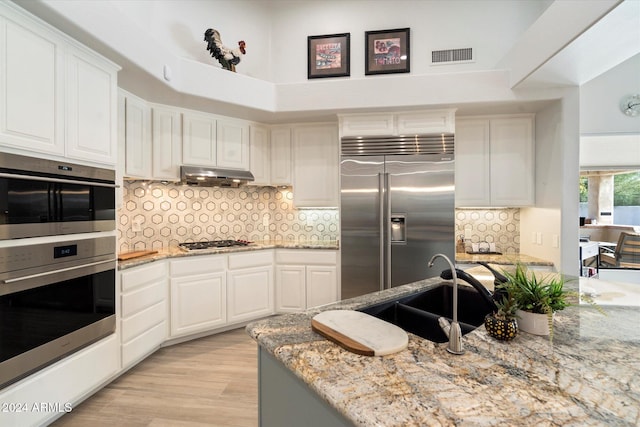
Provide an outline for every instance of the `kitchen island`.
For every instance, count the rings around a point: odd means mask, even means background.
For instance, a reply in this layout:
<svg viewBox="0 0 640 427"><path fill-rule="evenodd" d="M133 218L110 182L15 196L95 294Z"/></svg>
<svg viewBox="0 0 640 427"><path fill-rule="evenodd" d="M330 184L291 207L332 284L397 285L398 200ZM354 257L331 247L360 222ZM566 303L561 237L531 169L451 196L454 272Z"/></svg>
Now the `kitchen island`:
<svg viewBox="0 0 640 427"><path fill-rule="evenodd" d="M360 356L349 352L313 332L310 326L310 319L322 309L356 309L439 285L442 279L434 278L340 302L305 312L266 319L249 324L246 331L259 343L261 405L260 409L261 425L268 426L275 422L302 425L419 426L438 425L508 425L531 426L558 425L635 426L640 424L640 338L637 326L640 322L640 312L637 307L606 306L606 317L589 305L570 307L556 314L554 341L521 332L513 342L505 343L490 338L482 326L462 338L466 353L458 357L446 352L446 344L436 344L409 333L408 349L385 357ZM282 393L280 401L273 394L274 387Z"/></svg>

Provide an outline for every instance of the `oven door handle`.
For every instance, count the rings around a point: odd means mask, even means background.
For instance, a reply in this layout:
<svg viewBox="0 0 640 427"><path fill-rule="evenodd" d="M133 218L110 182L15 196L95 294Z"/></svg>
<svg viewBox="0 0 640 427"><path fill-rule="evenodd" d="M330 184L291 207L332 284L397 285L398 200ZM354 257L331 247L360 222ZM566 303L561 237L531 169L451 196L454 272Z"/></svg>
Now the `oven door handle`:
<svg viewBox="0 0 640 427"><path fill-rule="evenodd" d="M96 186L112 188L118 188L119 186L115 184L102 183L98 182L77 180L72 180L66 179L45 177L35 176L22 175L18 174L0 173L0 178L20 179L27 180L41 181L57 183L75 184Z"/></svg>
<svg viewBox="0 0 640 427"><path fill-rule="evenodd" d="M108 260L79 265L79 266L70 267L41 273L3 280L2 283L5 284L9 284L31 279L52 275L85 268L114 262L115 259Z"/></svg>

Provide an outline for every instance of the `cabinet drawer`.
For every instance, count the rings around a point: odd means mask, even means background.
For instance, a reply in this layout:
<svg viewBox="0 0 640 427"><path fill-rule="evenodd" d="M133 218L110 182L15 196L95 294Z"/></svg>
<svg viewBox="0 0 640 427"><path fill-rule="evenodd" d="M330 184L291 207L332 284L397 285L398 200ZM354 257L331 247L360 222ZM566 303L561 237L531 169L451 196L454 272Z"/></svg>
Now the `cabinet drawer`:
<svg viewBox="0 0 640 427"><path fill-rule="evenodd" d="M270 265L273 265L273 250L265 250L263 251L257 251L248 253L236 254L229 254L229 269L236 269Z"/></svg>
<svg viewBox="0 0 640 427"><path fill-rule="evenodd" d="M150 307L127 318L123 318L121 322L121 342L126 343L134 338L135 338L159 323L164 322L168 315L166 302L163 301Z"/></svg>
<svg viewBox="0 0 640 427"><path fill-rule="evenodd" d="M159 282L137 290L122 296L122 300L121 314L122 318L127 318L149 307L167 299L166 283L163 279L163 282Z"/></svg>
<svg viewBox="0 0 640 427"><path fill-rule="evenodd" d="M151 329L122 346L122 365L125 369L132 364L142 359L160 347L166 336L166 323L162 322Z"/></svg>
<svg viewBox="0 0 640 427"><path fill-rule="evenodd" d="M195 256L188 259L174 260L170 262L170 273L171 277L176 277L190 275L204 274L214 272L225 271L226 269L227 255L215 255L213 256Z"/></svg>
<svg viewBox="0 0 640 427"><path fill-rule="evenodd" d="M158 263L153 263L150 265L137 267L133 269L124 271L121 275L121 289L123 293L131 292L137 288L144 287L150 283L159 281L166 280L166 263L162 262Z"/></svg>
<svg viewBox="0 0 640 427"><path fill-rule="evenodd" d="M337 264L337 251L331 250L283 250L285 251L278 250L276 253L276 264L292 264L315 265L322 265L326 264L333 265Z"/></svg>

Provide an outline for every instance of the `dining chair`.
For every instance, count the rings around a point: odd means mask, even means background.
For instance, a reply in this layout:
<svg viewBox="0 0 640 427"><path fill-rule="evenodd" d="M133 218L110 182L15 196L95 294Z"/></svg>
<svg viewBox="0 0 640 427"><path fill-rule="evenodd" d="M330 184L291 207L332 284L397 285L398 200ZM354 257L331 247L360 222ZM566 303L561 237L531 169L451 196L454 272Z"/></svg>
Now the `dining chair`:
<svg viewBox="0 0 640 427"><path fill-rule="evenodd" d="M600 256L601 263L606 267L636 268L640 268L640 234L636 233L622 232L621 233L614 251L603 247Z"/></svg>

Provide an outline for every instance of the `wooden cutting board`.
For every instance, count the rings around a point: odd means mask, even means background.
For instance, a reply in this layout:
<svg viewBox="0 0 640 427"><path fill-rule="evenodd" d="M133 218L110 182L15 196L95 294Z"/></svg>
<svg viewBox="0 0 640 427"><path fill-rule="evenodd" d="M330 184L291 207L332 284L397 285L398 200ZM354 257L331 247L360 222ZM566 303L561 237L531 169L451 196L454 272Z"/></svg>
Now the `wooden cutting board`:
<svg viewBox="0 0 640 427"><path fill-rule="evenodd" d="M124 253L118 255L118 260L121 261L127 260L131 259L148 255L156 254L159 251L155 250L144 250L140 251L136 251Z"/></svg>
<svg viewBox="0 0 640 427"><path fill-rule="evenodd" d="M383 356L404 350L408 344L408 335L404 330L392 324L362 312L350 310L329 310L320 313L312 318L311 325L314 331L352 352L368 356Z"/></svg>

